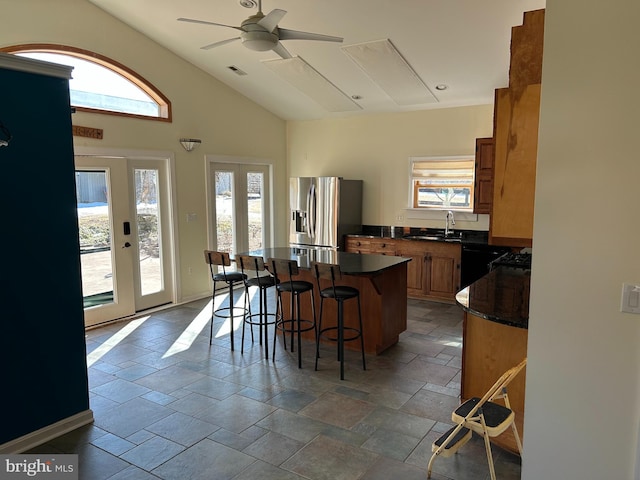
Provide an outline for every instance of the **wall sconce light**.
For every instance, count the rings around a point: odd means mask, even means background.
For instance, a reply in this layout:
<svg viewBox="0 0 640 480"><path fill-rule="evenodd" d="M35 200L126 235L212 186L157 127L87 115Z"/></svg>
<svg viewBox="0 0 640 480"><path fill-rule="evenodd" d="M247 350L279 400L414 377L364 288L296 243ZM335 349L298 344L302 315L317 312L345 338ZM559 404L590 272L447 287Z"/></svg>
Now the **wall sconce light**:
<svg viewBox="0 0 640 480"><path fill-rule="evenodd" d="M197 145L201 143L201 139L187 138L181 138L179 141L186 151L189 152L193 150L196 146Z"/></svg>

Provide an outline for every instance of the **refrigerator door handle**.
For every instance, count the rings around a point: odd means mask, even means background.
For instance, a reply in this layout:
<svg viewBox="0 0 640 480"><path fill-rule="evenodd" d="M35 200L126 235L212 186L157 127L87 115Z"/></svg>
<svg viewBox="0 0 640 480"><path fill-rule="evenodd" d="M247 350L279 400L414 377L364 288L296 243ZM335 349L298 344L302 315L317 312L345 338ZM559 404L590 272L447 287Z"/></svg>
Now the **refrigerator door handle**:
<svg viewBox="0 0 640 480"><path fill-rule="evenodd" d="M316 189L314 183L310 187L307 200L307 207L308 229L310 238L315 238L316 232Z"/></svg>

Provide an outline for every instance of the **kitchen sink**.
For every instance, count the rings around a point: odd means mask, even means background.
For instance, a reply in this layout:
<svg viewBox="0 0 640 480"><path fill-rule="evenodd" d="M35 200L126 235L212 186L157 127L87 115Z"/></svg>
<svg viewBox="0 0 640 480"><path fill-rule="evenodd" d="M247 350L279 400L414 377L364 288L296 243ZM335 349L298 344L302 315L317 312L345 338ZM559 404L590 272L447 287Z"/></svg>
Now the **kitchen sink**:
<svg viewBox="0 0 640 480"><path fill-rule="evenodd" d="M422 235L407 235L403 237L404 239L413 240L443 241L461 242L461 233L455 233L448 235L443 234L445 233L430 233Z"/></svg>

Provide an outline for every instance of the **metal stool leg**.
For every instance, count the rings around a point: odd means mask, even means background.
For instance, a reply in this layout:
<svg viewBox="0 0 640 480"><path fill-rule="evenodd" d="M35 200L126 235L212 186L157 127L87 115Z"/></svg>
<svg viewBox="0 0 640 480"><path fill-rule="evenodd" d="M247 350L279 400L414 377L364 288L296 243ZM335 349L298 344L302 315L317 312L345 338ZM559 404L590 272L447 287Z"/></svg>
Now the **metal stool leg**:
<svg viewBox="0 0 640 480"><path fill-rule="evenodd" d="M275 361L275 356L277 339L278 321L282 322L283 318L283 308L281 294L280 292L276 290L276 321L274 333L273 345L272 360ZM286 351L286 334L283 328L283 340L284 348Z"/></svg>
<svg viewBox="0 0 640 480"><path fill-rule="evenodd" d="M361 309L360 296L359 298L359 294L357 298L358 306L359 323L360 333L361 348L362 354L363 370L366 370L366 366L365 353L364 344L363 331L364 333L363 327Z"/></svg>
<svg viewBox="0 0 640 480"><path fill-rule="evenodd" d="M297 307L296 311L297 315L296 319L297 327L297 339L298 343L297 347L298 359L298 367L301 368L301 321L300 323L301 316L300 299L300 295L297 295ZM292 331L293 329L293 323L292 325ZM293 331L292 336L293 338ZM293 350L293 344L292 347Z"/></svg>
<svg viewBox="0 0 640 480"><path fill-rule="evenodd" d="M262 344L262 330L264 326L264 339L265 355L265 359L268 360L268 326L267 303L267 288L259 288L260 312L259 311L260 318L260 344Z"/></svg>
<svg viewBox="0 0 640 480"><path fill-rule="evenodd" d="M323 331L322 330L322 319L323 311L324 297L321 297L321 302L319 316L318 320L318 324L316 328L316 349L315 370L317 371L318 366L319 350L320 336L319 332Z"/></svg>
<svg viewBox="0 0 640 480"><path fill-rule="evenodd" d="M249 287L245 285L245 290L244 295L245 299L244 304L245 314L247 311L250 319L252 318L251 304L248 300L249 295ZM244 353L245 333L246 322L243 322L242 330L241 349L241 354ZM250 328L252 344L254 340L253 325L254 324L250 323Z"/></svg>
<svg viewBox="0 0 640 480"><path fill-rule="evenodd" d="M231 351L234 351L234 309L233 286L232 282L228 282L229 289L230 317L230 333Z"/></svg>
<svg viewBox="0 0 640 480"><path fill-rule="evenodd" d="M343 301L339 299L337 304L338 310L338 327L337 331L338 335L338 355L340 363L340 379L344 381L344 328L343 305Z"/></svg>
<svg viewBox="0 0 640 480"><path fill-rule="evenodd" d="M215 304L216 286L216 282L214 281L212 297L212 309L210 327L210 345L212 345L213 327L215 312Z"/></svg>

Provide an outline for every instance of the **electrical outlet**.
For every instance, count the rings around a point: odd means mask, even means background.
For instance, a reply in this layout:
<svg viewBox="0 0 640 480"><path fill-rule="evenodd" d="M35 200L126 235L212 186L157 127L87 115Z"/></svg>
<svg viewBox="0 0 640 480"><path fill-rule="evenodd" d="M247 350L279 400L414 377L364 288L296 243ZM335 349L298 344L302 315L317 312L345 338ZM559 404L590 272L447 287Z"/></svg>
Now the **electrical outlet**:
<svg viewBox="0 0 640 480"><path fill-rule="evenodd" d="M188 267L188 275L192 275L192 267Z"/></svg>
<svg viewBox="0 0 640 480"><path fill-rule="evenodd" d="M640 314L640 285L629 284L623 283L621 305L620 309L622 312Z"/></svg>
<svg viewBox="0 0 640 480"><path fill-rule="evenodd" d="M403 215L397 215L396 218L397 221L403 221L404 218Z"/></svg>

